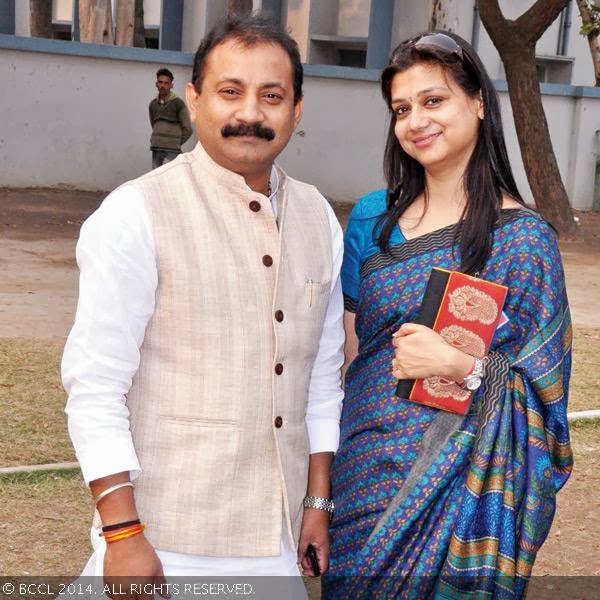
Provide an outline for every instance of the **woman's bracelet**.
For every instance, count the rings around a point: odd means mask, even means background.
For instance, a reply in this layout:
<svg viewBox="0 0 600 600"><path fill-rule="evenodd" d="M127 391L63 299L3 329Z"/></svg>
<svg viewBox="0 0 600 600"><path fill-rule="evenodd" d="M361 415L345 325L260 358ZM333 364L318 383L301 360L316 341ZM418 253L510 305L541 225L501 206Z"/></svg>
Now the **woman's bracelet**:
<svg viewBox="0 0 600 600"><path fill-rule="evenodd" d="M325 498L313 496L306 496L303 501L303 508L313 508L326 511L332 514L335 506L333 500Z"/></svg>
<svg viewBox="0 0 600 600"><path fill-rule="evenodd" d="M104 490L94 498L96 506L100 500L117 490L125 487L129 487L133 488L134 486L132 482L128 481L114 485Z"/></svg>

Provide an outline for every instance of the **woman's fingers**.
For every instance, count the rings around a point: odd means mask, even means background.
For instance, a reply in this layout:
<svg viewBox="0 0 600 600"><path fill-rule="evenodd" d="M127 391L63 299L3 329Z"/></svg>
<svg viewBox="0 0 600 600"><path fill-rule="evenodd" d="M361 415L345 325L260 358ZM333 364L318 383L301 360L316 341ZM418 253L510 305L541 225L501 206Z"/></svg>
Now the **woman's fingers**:
<svg viewBox="0 0 600 600"><path fill-rule="evenodd" d="M395 357L392 361L392 375L397 379L405 379L409 378L398 360Z"/></svg>

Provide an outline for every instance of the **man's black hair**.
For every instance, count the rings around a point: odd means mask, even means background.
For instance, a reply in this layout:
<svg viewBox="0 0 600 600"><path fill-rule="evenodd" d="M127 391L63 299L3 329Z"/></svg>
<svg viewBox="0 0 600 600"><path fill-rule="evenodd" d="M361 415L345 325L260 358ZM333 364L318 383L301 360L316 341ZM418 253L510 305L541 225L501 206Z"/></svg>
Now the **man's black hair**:
<svg viewBox="0 0 600 600"><path fill-rule="evenodd" d="M278 45L286 52L290 59L292 66L294 97L295 105L302 97L303 70L297 43L292 39L290 35L268 16L260 13L255 13L247 16L231 15L217 23L204 38L200 44L195 54L192 78L192 82L199 93L201 89L204 67L208 56L215 47L229 40L235 40L248 48L261 43Z"/></svg>
<svg viewBox="0 0 600 600"><path fill-rule="evenodd" d="M157 80L160 76L165 76L169 78L172 82L174 79L173 73L168 69L166 68L161 68L156 72L156 76Z"/></svg>

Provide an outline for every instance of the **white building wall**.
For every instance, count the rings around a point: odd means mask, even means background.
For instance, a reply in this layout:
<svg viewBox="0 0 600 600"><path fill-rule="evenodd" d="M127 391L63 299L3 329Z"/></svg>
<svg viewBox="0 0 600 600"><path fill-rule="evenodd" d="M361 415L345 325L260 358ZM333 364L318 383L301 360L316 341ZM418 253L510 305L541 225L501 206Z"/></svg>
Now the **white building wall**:
<svg viewBox="0 0 600 600"><path fill-rule="evenodd" d="M163 63L146 63L1 49L2 61L8 68L0 104L4 125L0 139L0 185L12 187L65 186L83 189L110 189L147 171L150 167L148 103L154 95L154 72ZM293 176L316 184L322 192L334 199L351 201L382 184L382 156L386 132L386 111L376 82L307 76L305 87L305 113L297 132L281 158L281 162ZM600 130L600 98L580 98L544 95L544 102L558 163L574 207L585 209L592 208L595 166L600 150L595 132ZM508 147L518 184L528 201L532 201L520 156L507 95L502 92L501 97ZM170 65L175 77L175 91L181 96L190 74L190 66Z"/></svg>
<svg viewBox="0 0 600 600"><path fill-rule="evenodd" d="M63 186L89 190L110 189L149 170L151 159L149 147L150 130L147 105L156 92L154 85L155 72L162 64L95 59L31 52L1 50L3 65L8 65L5 91L0 97L0 107L4 114L4 125L0 139L1 185L12 187ZM189 77L189 69L171 65L170 69L175 73L175 92L180 95Z"/></svg>
<svg viewBox="0 0 600 600"><path fill-rule="evenodd" d="M382 185L382 157L386 128L387 111L380 94L378 83L372 82L310 77L306 77L304 86L305 102L304 116L290 143L282 155L280 161L293 177L315 184L325 194L337 200L353 201L363 194Z"/></svg>
<svg viewBox="0 0 600 600"><path fill-rule="evenodd" d="M15 35L19 36L28 37L31 35L30 31L29 2L22 1L18 2L15 2Z"/></svg>

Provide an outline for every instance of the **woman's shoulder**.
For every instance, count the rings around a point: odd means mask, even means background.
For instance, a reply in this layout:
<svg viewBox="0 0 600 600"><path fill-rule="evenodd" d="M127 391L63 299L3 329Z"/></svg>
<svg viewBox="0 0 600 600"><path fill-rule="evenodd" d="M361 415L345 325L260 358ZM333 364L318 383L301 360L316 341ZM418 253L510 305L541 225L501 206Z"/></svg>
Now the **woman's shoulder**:
<svg viewBox="0 0 600 600"><path fill-rule="evenodd" d="M512 248L517 251L526 249L535 251L544 252L557 245L556 233L550 225L538 212L525 206L511 207L504 205L500 213L498 224L498 231L503 239L503 245L505 249Z"/></svg>
<svg viewBox="0 0 600 600"><path fill-rule="evenodd" d="M350 215L350 219L356 221L368 221L377 219L387 210L387 191L384 189L379 189L369 193L361 197L355 204Z"/></svg>

